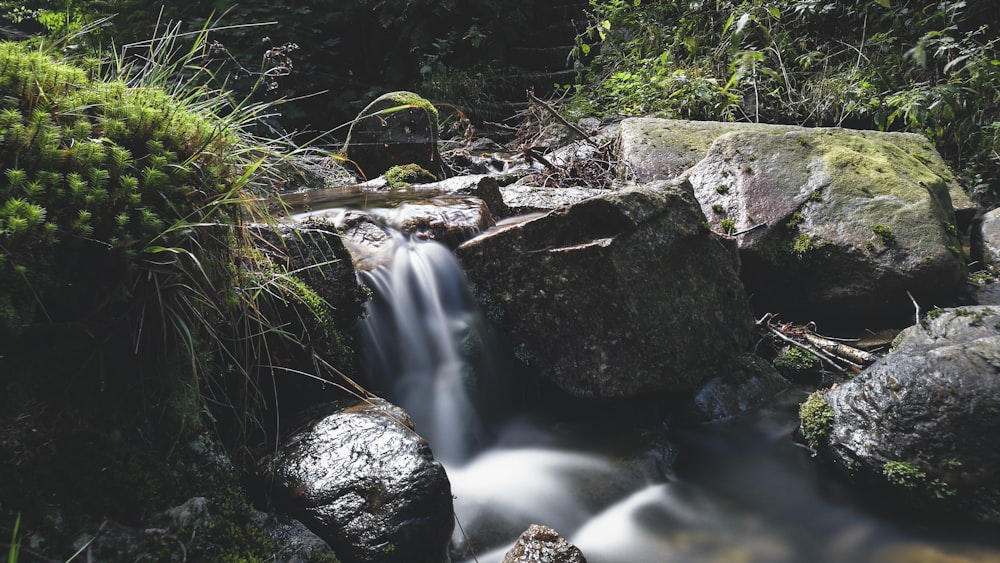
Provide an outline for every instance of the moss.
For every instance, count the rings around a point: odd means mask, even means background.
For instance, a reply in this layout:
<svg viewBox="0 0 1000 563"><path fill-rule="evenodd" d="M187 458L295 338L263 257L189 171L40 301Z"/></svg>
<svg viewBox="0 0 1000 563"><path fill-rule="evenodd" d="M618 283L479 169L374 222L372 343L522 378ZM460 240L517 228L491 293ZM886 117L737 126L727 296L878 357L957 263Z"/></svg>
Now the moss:
<svg viewBox="0 0 1000 563"><path fill-rule="evenodd" d="M896 241L896 237L891 228L883 224L876 224L871 227L871 230L874 234L884 246L892 246Z"/></svg>
<svg viewBox="0 0 1000 563"><path fill-rule="evenodd" d="M821 365L821 361L818 357L811 353L798 347L793 346L785 350L775 359L774 364L775 368L784 376L790 379L799 379L804 375L815 371L819 369Z"/></svg>
<svg viewBox="0 0 1000 563"><path fill-rule="evenodd" d="M724 214L725 212L725 208L720 204L713 204L711 207L713 213L718 214Z"/></svg>
<svg viewBox="0 0 1000 563"><path fill-rule="evenodd" d="M833 409L826 400L824 391L815 391L799 408L800 423L803 437L808 445L815 450L820 448L826 441L833 428L835 416Z"/></svg>
<svg viewBox="0 0 1000 563"><path fill-rule="evenodd" d="M883 476L890 484L904 489L909 492L933 499L943 500L956 494L954 489L939 479L933 478L912 463L896 461L888 461L883 466Z"/></svg>
<svg viewBox="0 0 1000 563"><path fill-rule="evenodd" d="M784 226L790 230L796 229L804 220L802 213L796 211L791 216Z"/></svg>
<svg viewBox="0 0 1000 563"><path fill-rule="evenodd" d="M727 184L721 184L716 187L716 192L720 194L724 194L728 193L730 188Z"/></svg>
<svg viewBox="0 0 1000 563"><path fill-rule="evenodd" d="M720 221L719 226L722 233L729 235L735 233L735 222L731 219L724 219Z"/></svg>
<svg viewBox="0 0 1000 563"><path fill-rule="evenodd" d="M407 91L397 91L388 93L380 97L380 99L387 99L399 104L401 106L409 106L425 110L433 115L435 122L439 117L438 110L430 101L415 93Z"/></svg>
<svg viewBox="0 0 1000 563"><path fill-rule="evenodd" d="M392 188L399 188L406 187L412 184L428 183L438 180L433 174L416 164L395 165L385 172L384 176L388 184Z"/></svg>

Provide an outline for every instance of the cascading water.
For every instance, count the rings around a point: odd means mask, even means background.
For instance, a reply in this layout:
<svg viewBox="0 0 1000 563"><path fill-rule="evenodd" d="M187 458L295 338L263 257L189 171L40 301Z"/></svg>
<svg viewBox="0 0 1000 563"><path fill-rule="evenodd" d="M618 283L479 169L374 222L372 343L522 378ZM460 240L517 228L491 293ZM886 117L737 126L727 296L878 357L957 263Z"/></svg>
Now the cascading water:
<svg viewBox="0 0 1000 563"><path fill-rule="evenodd" d="M432 445L436 458L447 464L464 463L475 450L484 448L489 439L481 414L485 407L475 398L482 389L491 385L489 351L483 344L486 333L483 320L477 312L456 260L447 248L435 242L407 240L398 234L390 265L362 273L363 280L374 293L368 305L364 334L366 349L365 358L367 375L387 397L407 410L420 432Z"/></svg>
<svg viewBox="0 0 1000 563"><path fill-rule="evenodd" d="M921 536L871 514L823 479L790 436L796 424L796 404L806 397L801 391L743 418L674 431L658 423L638 428L633 423L619 424L597 406L586 420L557 420L537 413L499 418L485 415L501 396L497 358L491 355L487 330L452 253L441 244L398 238L390 264L361 275L374 294L368 310L365 351L369 380L383 396L406 409L449 473L459 523L453 541L453 561L498 562L519 534L532 524L550 525L582 549L590 563L645 563L731 561L773 563L865 561L875 563L917 561L921 554L940 552L942 562L955 553L987 553L986 561L1000 552L996 546Z"/></svg>

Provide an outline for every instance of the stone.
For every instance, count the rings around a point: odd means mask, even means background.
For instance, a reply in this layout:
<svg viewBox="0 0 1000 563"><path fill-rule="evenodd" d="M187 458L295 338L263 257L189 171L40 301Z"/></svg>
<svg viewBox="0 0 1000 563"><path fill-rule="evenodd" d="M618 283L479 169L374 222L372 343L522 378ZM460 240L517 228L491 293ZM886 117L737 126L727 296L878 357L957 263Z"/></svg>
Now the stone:
<svg viewBox="0 0 1000 563"><path fill-rule="evenodd" d="M383 94L362 110L352 123L344 147L345 155L360 171L365 178L373 178L381 175L394 166L414 164L439 177L444 177L445 171L438 150L438 111L429 101L411 92L400 91Z"/></svg>
<svg viewBox="0 0 1000 563"><path fill-rule="evenodd" d="M737 276L738 264L732 243L709 232L688 183L661 184L612 192L553 210L545 215L495 229L456 248L456 254L487 314L514 349L514 355L535 374L576 397L607 398L639 397L649 393L693 390L716 374L716 369L745 350L750 342L753 322L744 291Z"/></svg>
<svg viewBox="0 0 1000 563"><path fill-rule="evenodd" d="M960 291L967 273L959 234L969 226L976 209L926 138L911 134L770 125L631 119L622 122L620 144L624 164L638 182L681 175L691 181L698 200L713 229L724 234L733 234L741 252L741 276L758 312L772 312L801 321L866 323L889 326L911 316L913 308L908 292L924 305L947 303Z"/></svg>
<svg viewBox="0 0 1000 563"><path fill-rule="evenodd" d="M598 189L581 187L567 187L561 188L537 186L529 184L517 183L500 188L505 205L509 208L512 215L547 212L560 207L577 203L589 198L608 193L607 191Z"/></svg>
<svg viewBox="0 0 1000 563"><path fill-rule="evenodd" d="M530 563L534 562L557 563L586 563L586 559L580 550L565 539L556 531L550 527L534 524L520 536L513 547L506 554L501 563Z"/></svg>
<svg viewBox="0 0 1000 563"><path fill-rule="evenodd" d="M973 306L964 308L931 311L925 320L900 333L893 351L852 379L828 391L816 393L802 410L802 432L824 460L863 486L877 487L892 492L899 505L931 513L1000 526L1000 307Z"/></svg>
<svg viewBox="0 0 1000 563"><path fill-rule="evenodd" d="M443 466L434 459L426 441L415 433L409 418L403 410L380 399L373 399L326 414L322 413L281 443L275 453L262 462L262 472L272 485L272 497L277 507L299 520L330 545L341 559L355 563L440 563L447 560L447 551L454 525L451 488Z"/></svg>

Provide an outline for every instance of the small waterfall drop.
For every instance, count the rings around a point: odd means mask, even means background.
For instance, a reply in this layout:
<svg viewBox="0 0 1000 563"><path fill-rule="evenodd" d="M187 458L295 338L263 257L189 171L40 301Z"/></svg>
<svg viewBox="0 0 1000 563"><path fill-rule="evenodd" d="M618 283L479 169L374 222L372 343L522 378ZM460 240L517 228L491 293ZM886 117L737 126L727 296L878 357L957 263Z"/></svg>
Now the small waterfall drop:
<svg viewBox="0 0 1000 563"><path fill-rule="evenodd" d="M448 464L462 463L491 441L483 415L491 409L481 398L486 390L495 388L496 384L484 320L478 312L457 260L446 247L436 242L405 239L399 235L390 263L362 274L363 280L373 292L364 329L366 371L383 396L406 409L414 421L418 432L431 444L436 458Z"/></svg>

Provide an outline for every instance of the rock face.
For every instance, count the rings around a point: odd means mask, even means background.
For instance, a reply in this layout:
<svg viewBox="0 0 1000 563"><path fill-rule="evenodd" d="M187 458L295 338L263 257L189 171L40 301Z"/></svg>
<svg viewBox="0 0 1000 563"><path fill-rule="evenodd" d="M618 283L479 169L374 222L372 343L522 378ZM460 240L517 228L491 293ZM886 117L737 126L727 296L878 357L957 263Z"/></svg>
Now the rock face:
<svg viewBox="0 0 1000 563"><path fill-rule="evenodd" d="M533 525L520 536L514 546L505 556L501 563L526 563L535 562L558 563L586 563L586 559L580 550L568 542L552 528L540 525Z"/></svg>
<svg viewBox="0 0 1000 563"><path fill-rule="evenodd" d="M967 224L976 211L930 143L918 135L754 124L707 123L632 118L621 123L621 157L636 180L645 181L680 175L690 179L699 202L714 231L736 233L743 267L741 276L759 311L795 311L806 320L869 322L894 322L913 313L907 290L927 307L955 294L966 275L955 208Z"/></svg>
<svg viewBox="0 0 1000 563"><path fill-rule="evenodd" d="M410 92L401 91L384 94L369 104L355 119L348 134L344 149L348 158L359 168L365 177L373 178L384 173L390 168L397 165L415 164L437 176L443 177L444 169L437 147L438 113L432 104L418 95Z"/></svg>
<svg viewBox="0 0 1000 563"><path fill-rule="evenodd" d="M750 339L752 321L743 287L737 277L738 266L732 244L709 232L688 184L664 184L621 190L552 211L543 216L495 230L459 246L456 253L486 310L515 349L515 355L532 370L574 396L602 398L635 397L650 392L689 391L716 374L715 369L745 349Z"/></svg>
<svg viewBox="0 0 1000 563"><path fill-rule="evenodd" d="M443 467L433 458L426 442L414 432L404 411L381 400L374 400L324 416L292 435L264 465L264 472L273 482L277 504L301 521L333 547L338 556L353 563L440 563L447 560L447 548L454 525L451 488Z"/></svg>
<svg viewBox="0 0 1000 563"><path fill-rule="evenodd" d="M816 393L802 409L802 432L823 457L862 483L886 487L900 494L903 500L919 507L1000 525L1000 308L978 307L933 311L925 321L902 332L893 351L853 379L823 394Z"/></svg>

